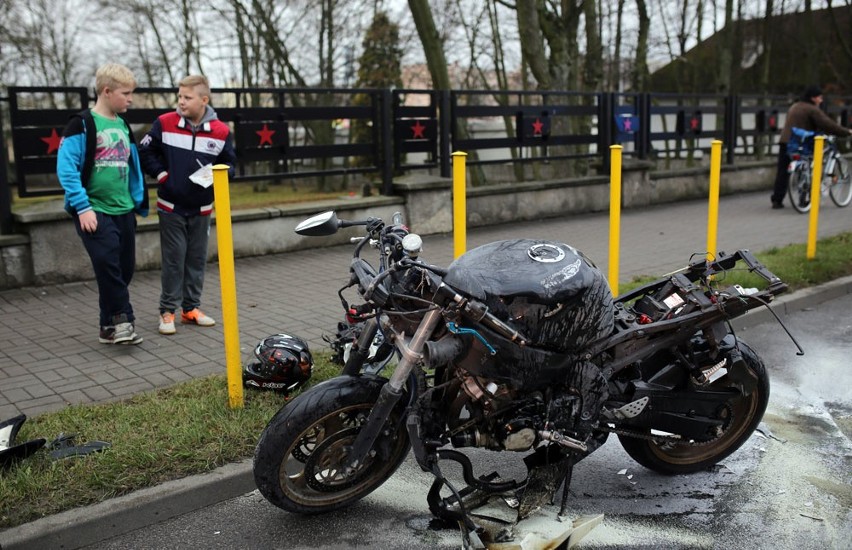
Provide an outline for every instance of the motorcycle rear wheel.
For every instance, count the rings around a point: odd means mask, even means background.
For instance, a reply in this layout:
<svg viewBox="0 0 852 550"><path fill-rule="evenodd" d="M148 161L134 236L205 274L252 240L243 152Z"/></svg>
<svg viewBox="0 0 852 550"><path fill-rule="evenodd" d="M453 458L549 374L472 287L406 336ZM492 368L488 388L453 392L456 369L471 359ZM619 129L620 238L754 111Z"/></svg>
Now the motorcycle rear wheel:
<svg viewBox="0 0 852 550"><path fill-rule="evenodd" d="M685 474L701 471L717 463L741 447L756 429L764 414L769 398L769 378L762 360L749 346L742 341L738 341L738 346L748 367L757 377L757 388L748 396L740 395L729 403L733 418L721 436L714 440L703 444L658 443L647 440L619 435L619 439L627 454L642 466L663 474ZM714 388L730 387L730 381L726 375L713 384Z"/></svg>
<svg viewBox="0 0 852 550"><path fill-rule="evenodd" d="M347 476L342 473L342 466L356 437L377 399L386 379L368 376L339 376L321 384L300 395L278 412L263 431L255 451L254 474L256 484L262 495L271 503L290 512L302 514L320 514L344 507L371 493L392 475L407 455L409 443L403 422L399 422L398 411L394 413L374 446L378 453L366 459L353 475Z"/></svg>

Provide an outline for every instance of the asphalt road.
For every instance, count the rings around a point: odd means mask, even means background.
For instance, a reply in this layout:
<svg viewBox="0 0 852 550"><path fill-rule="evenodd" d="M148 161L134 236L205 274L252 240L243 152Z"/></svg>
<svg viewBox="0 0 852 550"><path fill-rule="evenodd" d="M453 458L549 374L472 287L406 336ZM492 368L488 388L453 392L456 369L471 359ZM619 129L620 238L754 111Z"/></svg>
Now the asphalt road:
<svg viewBox="0 0 852 550"><path fill-rule="evenodd" d="M848 357L852 351L852 294L786 317L787 325L806 351L804 356L797 356L795 347L777 323L766 323L739 331L738 336L748 341L764 359L772 380L772 395L761 433L756 433L740 450L710 471L688 476L661 476L639 466L626 455L614 438L575 468L571 499L573 515L604 513L604 522L583 539L579 547L616 549L639 548L848 549L852 535L852 373ZM277 549L352 548L395 549L460 548L458 531L432 528L425 498L432 477L420 471L410 458L388 483L353 507L337 514L309 517L288 514L267 503L256 491L86 548L95 549ZM522 475L518 454L478 452L477 474L497 469L504 475Z"/></svg>

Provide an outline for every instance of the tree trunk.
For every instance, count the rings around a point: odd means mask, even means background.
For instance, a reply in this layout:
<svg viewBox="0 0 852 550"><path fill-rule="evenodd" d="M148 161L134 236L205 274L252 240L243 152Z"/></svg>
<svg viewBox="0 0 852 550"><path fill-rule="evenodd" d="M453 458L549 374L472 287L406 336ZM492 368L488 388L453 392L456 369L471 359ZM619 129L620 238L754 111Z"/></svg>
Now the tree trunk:
<svg viewBox="0 0 852 550"><path fill-rule="evenodd" d="M724 95L731 93L731 69L733 56L732 51L733 29L733 0L725 0L725 24L722 33L722 44L718 57L719 63L717 67L717 92Z"/></svg>
<svg viewBox="0 0 852 550"><path fill-rule="evenodd" d="M760 94L768 94L770 90L770 75L772 44L772 27L771 23L773 12L773 0L766 0L765 16L762 26L762 40L763 48L758 85ZM768 139L764 136L756 136L755 141L755 154L757 159L763 158L765 148L767 155L772 145L771 137ZM772 104L768 99L763 98L762 103L765 105Z"/></svg>
<svg viewBox="0 0 852 550"><path fill-rule="evenodd" d="M622 25L625 0L618 0L617 10L614 58L612 64L613 67L611 83L611 90L617 92L621 92L623 88L622 85L621 58L622 38Z"/></svg>
<svg viewBox="0 0 852 550"><path fill-rule="evenodd" d="M649 72L647 62L649 33L650 27L650 20L647 7L645 0L636 0L636 2L639 18L639 23L636 52L635 63L632 86L634 92L640 93L647 91Z"/></svg>
<svg viewBox="0 0 852 550"><path fill-rule="evenodd" d="M433 90L450 90L452 86L450 81L447 64L442 41L435 25L431 9L427 0L408 0L409 6L423 49L432 82ZM477 165L471 165L469 169L471 185L476 186L482 184L485 180L481 167ZM468 139L468 130L466 126L456 121L455 132L460 139ZM468 152L470 161L477 161L476 151Z"/></svg>
<svg viewBox="0 0 852 550"><path fill-rule="evenodd" d="M538 6L536 0L517 0L516 7L520 44L523 59L533 78L537 81L539 89L552 89L552 81L545 52L544 39L539 20Z"/></svg>
<svg viewBox="0 0 852 550"><path fill-rule="evenodd" d="M586 53L584 67L584 75L583 90L589 92L594 92L599 91L603 75L603 49L600 34L598 30L598 17L595 0L585 0L583 12L584 12L586 37Z"/></svg>
<svg viewBox="0 0 852 550"><path fill-rule="evenodd" d="M431 9L427 0L408 0L409 7L421 42L432 82L432 87L437 90L449 90L451 87L443 44L434 22Z"/></svg>

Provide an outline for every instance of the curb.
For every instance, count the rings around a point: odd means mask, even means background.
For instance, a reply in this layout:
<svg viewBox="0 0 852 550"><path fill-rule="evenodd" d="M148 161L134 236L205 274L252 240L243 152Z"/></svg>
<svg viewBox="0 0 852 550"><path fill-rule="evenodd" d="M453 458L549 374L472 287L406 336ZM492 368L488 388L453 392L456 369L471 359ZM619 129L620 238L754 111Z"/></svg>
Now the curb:
<svg viewBox="0 0 852 550"><path fill-rule="evenodd" d="M47 548L77 549L138 529L146 527L253 491L255 487L252 471L252 460L248 459L237 463L228 464L211 472L168 482L88 506L70 510L9 529L0 533L0 546L4 550Z"/></svg>
<svg viewBox="0 0 852 550"><path fill-rule="evenodd" d="M255 490L251 458L237 463L228 464L211 472L164 483L92 505L70 510L0 532L0 548L7 550L35 548L60 548L71 550L89 545L242 495ZM775 312L782 318L788 315L852 293L852 275L819 286L801 290L775 300L772 305ZM732 321L733 328L740 330L768 322L775 322L775 317L765 308L754 310Z"/></svg>
<svg viewBox="0 0 852 550"><path fill-rule="evenodd" d="M782 318L799 311L816 306L826 301L836 299L852 292L852 276L848 276L814 287L806 288L787 295L783 295L771 303L772 309L778 316ZM768 322L776 322L775 317L767 308L754 309L742 316L731 321L732 325L736 331Z"/></svg>

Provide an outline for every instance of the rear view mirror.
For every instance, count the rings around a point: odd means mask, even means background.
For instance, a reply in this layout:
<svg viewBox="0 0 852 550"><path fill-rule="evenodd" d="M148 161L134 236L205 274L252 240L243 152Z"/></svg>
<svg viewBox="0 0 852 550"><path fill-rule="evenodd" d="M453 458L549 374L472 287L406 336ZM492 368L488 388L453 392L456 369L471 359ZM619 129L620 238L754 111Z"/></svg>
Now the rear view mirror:
<svg viewBox="0 0 852 550"><path fill-rule="evenodd" d="M335 212L333 211L327 211L311 217L301 222L295 227L295 233L306 236L325 236L334 234L338 231L340 224Z"/></svg>

